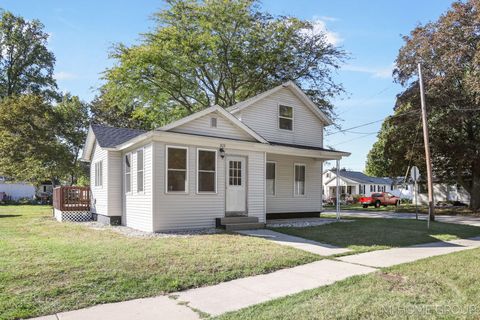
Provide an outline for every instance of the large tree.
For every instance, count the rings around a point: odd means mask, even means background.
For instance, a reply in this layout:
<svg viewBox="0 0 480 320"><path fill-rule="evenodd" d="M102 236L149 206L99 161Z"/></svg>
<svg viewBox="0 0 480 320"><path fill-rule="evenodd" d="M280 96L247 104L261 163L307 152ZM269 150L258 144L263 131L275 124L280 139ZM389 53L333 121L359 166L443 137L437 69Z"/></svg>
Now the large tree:
<svg viewBox="0 0 480 320"><path fill-rule="evenodd" d="M328 42L325 33L317 30L311 22L285 16L275 17L259 10L257 1L252 0L168 0L166 9L155 14L156 27L154 31L144 34L141 43L130 47L120 44L115 47L110 56L118 63L105 72L106 83L101 89L92 109L96 120L107 123L137 127L151 128L206 107L217 104L225 108L288 80L296 81L319 106L330 115L334 114L330 99L344 90L332 79L332 71L336 69L346 56L342 50Z"/></svg>
<svg viewBox="0 0 480 320"><path fill-rule="evenodd" d="M48 50L47 45L48 35L44 30L44 25L37 20L28 21L21 17L16 16L11 13L0 9L0 99L9 96L21 94L40 94L47 98L57 98L56 88L57 88L53 74L55 59L53 53Z"/></svg>
<svg viewBox="0 0 480 320"><path fill-rule="evenodd" d="M416 27L409 35L404 37L405 43L399 52L394 73L397 81L407 88L399 97L397 107L407 110L419 110L420 102L417 77L417 63L421 62L423 66L423 73L426 92L434 175L439 180L450 183L458 183L471 194L471 208L477 211L480 207L480 0L472 0L463 2L455 2L450 9L436 21ZM404 170L411 157L417 165L424 165L423 149L423 140L412 148L417 123L399 119L391 121L392 128L389 133L381 132L380 138L387 147L383 153L384 158L395 165L388 170L390 174L398 174L398 167ZM374 167L371 160L367 166Z"/></svg>

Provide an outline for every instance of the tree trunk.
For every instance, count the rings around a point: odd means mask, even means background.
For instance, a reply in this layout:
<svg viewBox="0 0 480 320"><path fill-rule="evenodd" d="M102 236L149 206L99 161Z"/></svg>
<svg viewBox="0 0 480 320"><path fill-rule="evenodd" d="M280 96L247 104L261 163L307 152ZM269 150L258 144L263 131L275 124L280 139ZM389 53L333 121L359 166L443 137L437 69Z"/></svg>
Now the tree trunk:
<svg viewBox="0 0 480 320"><path fill-rule="evenodd" d="M480 174L474 174L472 178L472 186L470 192L470 209L472 209L472 211L479 211L480 209Z"/></svg>

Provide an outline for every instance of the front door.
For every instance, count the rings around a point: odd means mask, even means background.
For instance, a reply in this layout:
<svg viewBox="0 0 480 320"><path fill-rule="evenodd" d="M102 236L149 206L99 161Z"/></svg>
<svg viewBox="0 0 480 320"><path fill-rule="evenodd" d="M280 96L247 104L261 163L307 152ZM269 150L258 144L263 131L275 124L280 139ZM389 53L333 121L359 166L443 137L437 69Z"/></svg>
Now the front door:
<svg viewBox="0 0 480 320"><path fill-rule="evenodd" d="M246 214L246 158L242 157L231 156L227 158L226 187L226 211L227 215Z"/></svg>

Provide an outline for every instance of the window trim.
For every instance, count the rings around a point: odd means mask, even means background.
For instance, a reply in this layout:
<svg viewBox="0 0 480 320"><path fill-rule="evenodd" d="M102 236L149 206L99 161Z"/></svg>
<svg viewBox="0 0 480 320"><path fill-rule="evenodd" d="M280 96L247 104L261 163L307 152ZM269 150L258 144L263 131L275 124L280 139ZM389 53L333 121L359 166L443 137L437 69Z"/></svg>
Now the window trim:
<svg viewBox="0 0 480 320"><path fill-rule="evenodd" d="M275 166L275 172L274 187L274 191L273 195L271 194L267 194L267 197L276 197L277 193L277 161L266 161L267 165L269 163L273 163ZM265 181L267 181L267 177L265 174Z"/></svg>
<svg viewBox="0 0 480 320"><path fill-rule="evenodd" d="M94 187L97 188L103 188L103 160L98 160L100 161L95 162L94 167ZM99 174L97 178L98 170L98 167L97 167L98 165L101 169L101 174L100 176ZM96 183L99 182L96 180L100 180L101 182L100 184Z"/></svg>
<svg viewBox="0 0 480 320"><path fill-rule="evenodd" d="M215 149L201 148L197 148L196 157L196 193L199 194L217 194L218 192L218 183L217 179L218 175L218 161L217 156L218 158L217 150ZM214 152L215 154L215 191L199 191L199 171L200 173L199 164L199 152L201 151L205 151ZM201 170L206 172L210 172L211 171Z"/></svg>
<svg viewBox="0 0 480 320"><path fill-rule="evenodd" d="M125 153L122 160L123 160L123 165L124 189L124 193L128 195L132 194L133 193L132 186L133 181L132 176L132 162L133 158L132 156L132 152L127 152L129 153ZM126 164L125 159L129 154L130 156L130 173L129 171L130 177L130 191L127 192L126 185L127 187L127 178L126 180L127 175L126 168Z"/></svg>
<svg viewBox="0 0 480 320"><path fill-rule="evenodd" d="M307 177L306 164L304 163L294 163L293 170L293 196L296 197L305 197L306 195L306 181L307 183L306 175ZM296 166L302 166L305 168L304 187L304 193L302 194L296 194L295 183L296 182L295 177L295 172Z"/></svg>
<svg viewBox="0 0 480 320"><path fill-rule="evenodd" d="M187 146L167 145L165 147L165 172L164 176L165 182L165 194L189 194L189 149ZM168 188L168 152L170 148L175 149L182 149L186 150L186 166L185 173L186 171L185 177L186 175L185 184L185 190L183 191L169 191Z"/></svg>
<svg viewBox="0 0 480 320"><path fill-rule="evenodd" d="M280 130L287 132L293 133L294 131L294 110L293 106L288 105L279 103L277 105L277 128ZM280 128L280 118L292 120L292 129L290 130L288 129L284 129ZM288 107L292 109L292 116L291 118L285 117L280 115L280 106L283 106Z"/></svg>
<svg viewBox="0 0 480 320"><path fill-rule="evenodd" d="M138 148L135 152L136 164L136 193L139 194L145 194L145 147L140 147L142 148ZM138 172L139 174L138 165L138 152L141 150L143 154L143 157L142 162L143 160L142 166L142 170L141 170L143 178L142 177L142 182L143 186L142 187L142 191L139 191L138 188Z"/></svg>

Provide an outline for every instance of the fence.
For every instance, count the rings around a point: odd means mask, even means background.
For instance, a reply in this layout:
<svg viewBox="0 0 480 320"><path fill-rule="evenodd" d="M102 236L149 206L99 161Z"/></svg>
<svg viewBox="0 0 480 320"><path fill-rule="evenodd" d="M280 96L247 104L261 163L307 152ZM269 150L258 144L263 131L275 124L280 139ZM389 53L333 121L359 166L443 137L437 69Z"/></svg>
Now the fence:
<svg viewBox="0 0 480 320"><path fill-rule="evenodd" d="M61 211L90 211L90 187L65 186L54 188L53 193L53 207Z"/></svg>

